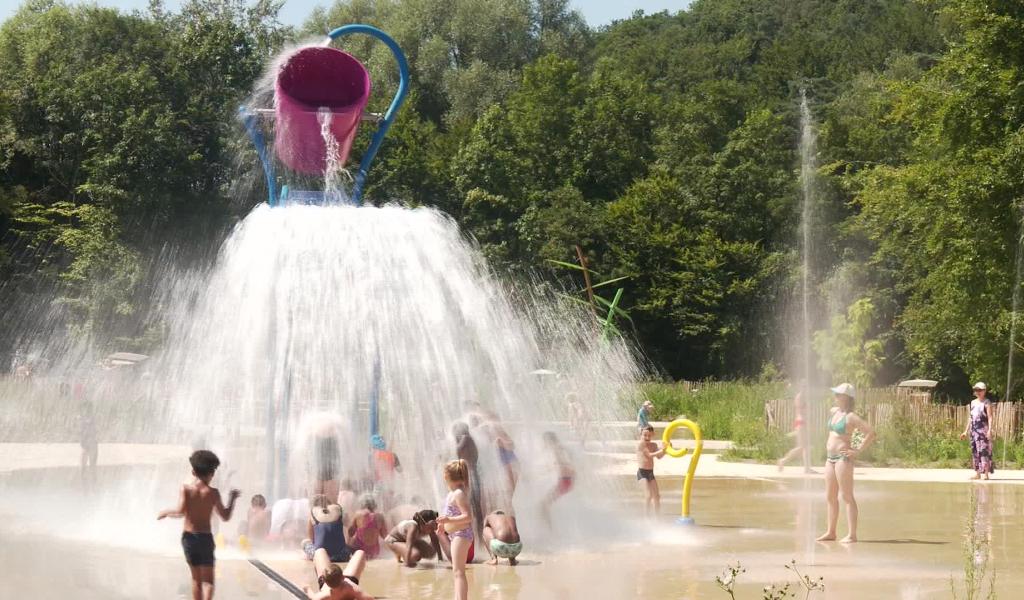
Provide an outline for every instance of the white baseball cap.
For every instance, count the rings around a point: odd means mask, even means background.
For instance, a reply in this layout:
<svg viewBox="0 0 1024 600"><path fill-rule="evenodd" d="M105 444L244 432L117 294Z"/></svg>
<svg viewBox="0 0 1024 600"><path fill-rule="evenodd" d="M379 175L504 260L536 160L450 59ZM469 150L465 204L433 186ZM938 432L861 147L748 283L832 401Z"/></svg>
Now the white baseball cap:
<svg viewBox="0 0 1024 600"><path fill-rule="evenodd" d="M987 385L983 382L978 381L980 382L975 383L972 389L977 390L987 390Z"/></svg>
<svg viewBox="0 0 1024 600"><path fill-rule="evenodd" d="M837 386L829 389L835 394L840 394L848 396L851 398L855 398L855 388L852 384L848 383L842 383Z"/></svg>

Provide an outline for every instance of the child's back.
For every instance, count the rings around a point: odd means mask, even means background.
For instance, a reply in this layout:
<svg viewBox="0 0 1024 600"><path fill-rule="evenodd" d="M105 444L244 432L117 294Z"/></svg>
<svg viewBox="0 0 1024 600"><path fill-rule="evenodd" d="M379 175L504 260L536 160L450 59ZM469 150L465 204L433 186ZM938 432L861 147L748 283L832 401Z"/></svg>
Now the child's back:
<svg viewBox="0 0 1024 600"><path fill-rule="evenodd" d="M212 533L211 522L211 517L214 510L221 498L218 490L210 486L200 479L193 483L184 485L182 492L185 500L184 521L183 530L187 532L200 533Z"/></svg>
<svg viewBox="0 0 1024 600"><path fill-rule="evenodd" d="M215 509L224 521L229 521L239 492L232 489L227 507L223 504L219 491L209 485L219 464L219 460L214 453L205 450L198 450L189 459L196 479L195 483L183 485L176 508L162 511L158 514L158 519L169 517L184 517L184 522L181 542L186 560L190 567L192 576L192 594L194 600L208 600L212 598L214 589L214 542L211 530L211 516Z"/></svg>

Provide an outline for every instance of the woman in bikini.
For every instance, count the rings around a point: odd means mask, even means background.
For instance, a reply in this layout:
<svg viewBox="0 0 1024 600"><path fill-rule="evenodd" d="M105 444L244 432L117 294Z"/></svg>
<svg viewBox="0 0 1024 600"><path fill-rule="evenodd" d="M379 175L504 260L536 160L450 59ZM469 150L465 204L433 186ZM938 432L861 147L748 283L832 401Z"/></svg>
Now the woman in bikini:
<svg viewBox="0 0 1024 600"><path fill-rule="evenodd" d="M384 515L376 511L376 502L373 496L365 493L360 499L360 508L354 515L349 530L349 546L354 550L363 550L368 559L373 559L380 555L380 539L388 536Z"/></svg>
<svg viewBox="0 0 1024 600"><path fill-rule="evenodd" d="M459 459L448 462L444 469L444 477L450 491L446 499L445 514L437 518L439 540L443 548L451 559L454 577L454 600L468 600L468 582L466 574L466 564L470 550L474 543L473 526L473 517L466 491L469 483L469 467L465 460Z"/></svg>
<svg viewBox="0 0 1024 600"><path fill-rule="evenodd" d="M848 543L857 541L856 533L858 514L858 509L853 490L854 459L866 449L875 440L875 431L866 421L853 412L855 390L853 384L843 383L830 390L834 393L835 405L831 412L828 428L829 432L826 445L827 457L825 468L826 488L826 498L828 506L828 529L817 541L831 541L836 539L836 531L839 512L839 497L846 504L849 533L841 542ZM852 447L851 441L854 430L864 434L864 439L859 448Z"/></svg>

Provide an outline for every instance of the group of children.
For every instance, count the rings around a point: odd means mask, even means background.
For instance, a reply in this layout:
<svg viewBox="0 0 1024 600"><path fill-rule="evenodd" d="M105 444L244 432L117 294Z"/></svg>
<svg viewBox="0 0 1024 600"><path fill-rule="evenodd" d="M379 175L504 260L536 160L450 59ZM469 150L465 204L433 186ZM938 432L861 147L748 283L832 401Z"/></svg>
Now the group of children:
<svg viewBox="0 0 1024 600"><path fill-rule="evenodd" d="M345 497L354 494L348 482L338 482L336 496L318 492L309 501L280 499L270 509L264 496L253 495L247 517L237 531L250 543L277 543L286 547L304 532L300 545L306 559L312 561L317 576L318 588L305 590L309 598L353 599L370 598L359 586L359 578L368 559L377 558L385 547L399 563L412 568L425 559L449 560L453 568L456 600L468 598L467 563L473 561L475 540L482 539L492 565L505 558L514 566L523 548L515 516L508 509L520 473L513 440L492 414L471 413L467 423L461 421L452 426L457 458L444 464L443 475L448 491L442 513L422 507L422 501L393 508L387 515L378 511L374 494L362 494L355 510L342 508L355 503ZM195 481L182 487L177 507L161 512L157 518L184 517L182 545L191 572L193 599L209 600L214 594L214 538L211 523L214 511L224 522L231 518L239 492L231 489L226 506L218 490L210 485L220 460L209 450L198 450L189 457ZM510 491L485 514L478 469L479 451L469 425L477 437L487 436L497 451ZM567 451L553 432L546 432L542 438L556 465L557 480L542 501L541 512L549 524L551 504L574 488L575 471ZM397 458L379 457L385 450L381 440L373 440L375 464L390 473L400 467ZM316 491L323 492L329 487L318 483ZM348 563L343 571L333 563Z"/></svg>

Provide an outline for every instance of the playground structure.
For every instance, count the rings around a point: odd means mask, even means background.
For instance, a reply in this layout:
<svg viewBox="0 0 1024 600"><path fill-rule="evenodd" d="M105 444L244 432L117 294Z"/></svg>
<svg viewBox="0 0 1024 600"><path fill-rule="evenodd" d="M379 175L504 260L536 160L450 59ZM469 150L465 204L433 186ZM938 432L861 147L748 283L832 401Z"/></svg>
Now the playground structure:
<svg viewBox="0 0 1024 600"><path fill-rule="evenodd" d="M332 30L322 45L300 47L276 64L274 76L274 108L241 106L239 114L261 162L268 193L268 204L272 207L300 204L320 205L346 203L359 206L371 164L408 93L409 69L406 57L394 39L379 29L365 24L350 24ZM393 54L399 70L399 85L386 112L381 115L365 111L371 95L372 83L366 67L352 55L330 46L335 40L353 34L369 35L383 42ZM291 379L285 368L282 397L268 396L266 411L267 481L273 482L278 496L284 496L289 457L286 447L277 440L277 430L286 431ZM362 157L350 191L343 196L329 189L331 172L340 168L346 163L361 122L375 123L376 128ZM368 403L370 439L379 433L379 393L380 367L378 358L373 367L373 385ZM312 176L323 183L323 189L295 189L289 182L302 176ZM268 149L264 130L259 121L260 117L272 120L273 155Z"/></svg>
<svg viewBox="0 0 1024 600"><path fill-rule="evenodd" d="M409 69L406 57L396 42L381 30L365 24L352 24L333 29L322 46L304 46L289 54L278 66L274 83L274 108L241 106L239 114L261 162L266 182L269 205L333 203L343 201L360 205L369 169L408 92ZM365 109L370 97L372 86L368 72L361 62L350 54L329 46L330 42L352 34L365 34L382 41L391 51L398 65L399 85L389 107L383 114L367 113ZM331 170L344 166L361 122L376 123L376 129L362 156L347 197L334 197L325 189L296 190L289 182L299 175L328 175ZM273 155L268 149L260 117L274 120Z"/></svg>
<svg viewBox="0 0 1024 600"><path fill-rule="evenodd" d="M683 485L681 516L677 520L677 524L694 525L694 521L690 514L690 499L695 471L702 452L703 442L700 427L690 419L678 419L671 422L664 430L662 440L666 447L666 454L674 458L682 458L689 452L684 448L674 448L669 445L673 434L679 427L685 427L691 431L694 437L695 443L693 454L690 459Z"/></svg>

